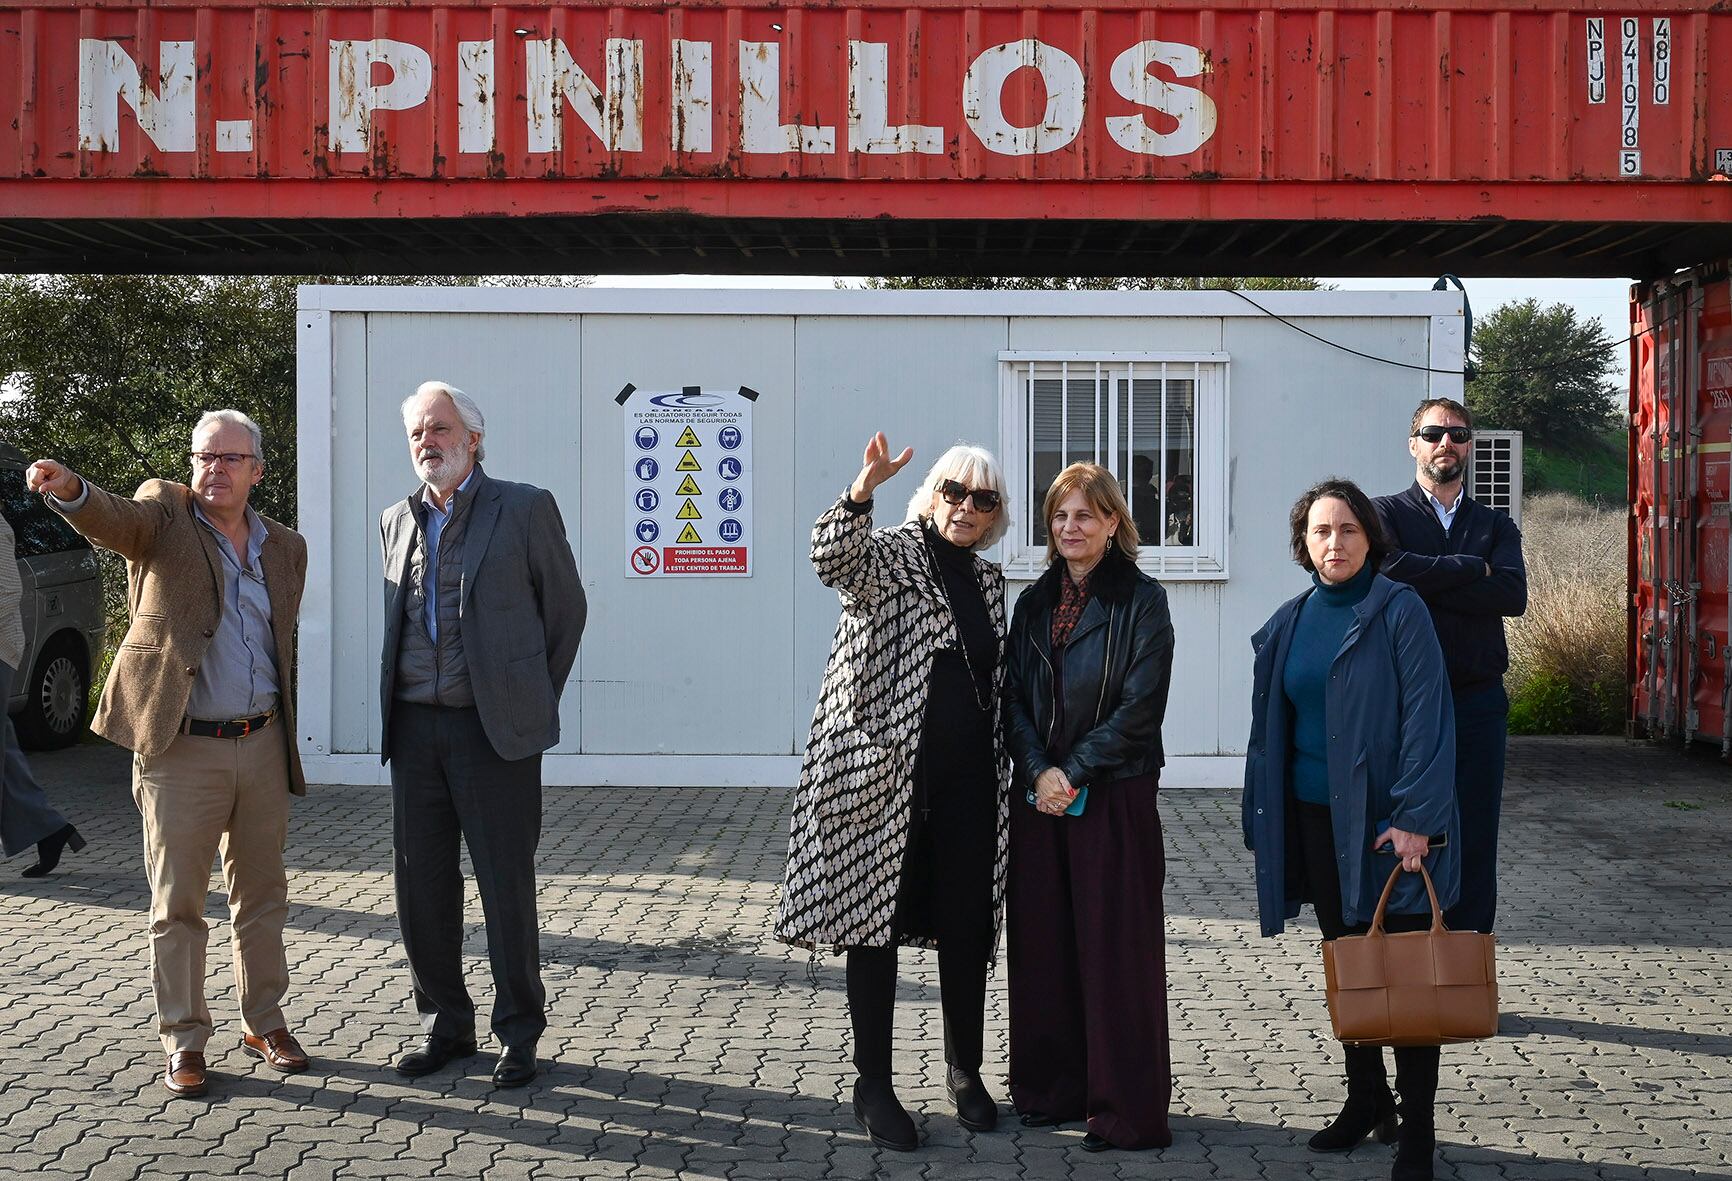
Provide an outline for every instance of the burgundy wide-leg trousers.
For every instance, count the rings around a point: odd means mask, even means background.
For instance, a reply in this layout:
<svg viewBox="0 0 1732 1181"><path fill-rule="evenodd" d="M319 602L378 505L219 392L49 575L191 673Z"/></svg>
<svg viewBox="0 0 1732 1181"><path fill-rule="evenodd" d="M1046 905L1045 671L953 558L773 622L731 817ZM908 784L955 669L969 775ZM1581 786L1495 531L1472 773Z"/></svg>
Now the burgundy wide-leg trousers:
<svg viewBox="0 0 1732 1181"><path fill-rule="evenodd" d="M1150 775L1108 784L1091 791L1082 816L1046 816L1020 798L1012 800L1008 912L1010 1091L1019 1113L1037 1112L1069 1121L1087 1118L1088 1130L1125 1149L1166 1147L1172 1140L1168 1119L1171 1087L1164 953L1164 850L1157 804L1158 776Z"/></svg>

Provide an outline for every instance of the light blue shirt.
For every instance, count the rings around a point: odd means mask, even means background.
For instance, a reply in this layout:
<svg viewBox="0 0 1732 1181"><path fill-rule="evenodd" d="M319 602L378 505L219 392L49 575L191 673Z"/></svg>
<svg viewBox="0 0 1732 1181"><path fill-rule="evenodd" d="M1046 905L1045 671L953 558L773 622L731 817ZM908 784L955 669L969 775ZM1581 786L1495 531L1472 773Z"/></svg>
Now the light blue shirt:
<svg viewBox="0 0 1732 1181"><path fill-rule="evenodd" d="M424 612L424 621L430 638L438 642L438 582L440 563L440 545L443 530L455 509L457 494L467 489L474 478L477 467L473 465L469 473L458 487L446 499L446 508L442 509L434 503L431 489L424 486L422 496L426 512L425 529L428 548Z"/></svg>
<svg viewBox="0 0 1732 1181"><path fill-rule="evenodd" d="M194 517L211 533L222 556L223 602L218 624L194 681L187 705L187 716L200 720L223 721L262 714L277 708L279 691L269 596L259 555L268 533L261 518L249 505L245 511L249 532L244 563L229 539L194 502Z"/></svg>
<svg viewBox="0 0 1732 1181"><path fill-rule="evenodd" d="M1451 505L1446 506L1434 495L1428 492L1427 497L1440 523L1447 533L1450 528L1454 518L1465 496L1465 486Z"/></svg>
<svg viewBox="0 0 1732 1181"><path fill-rule="evenodd" d="M226 535L214 525L194 500L194 518L212 534L222 557L223 595L218 625L193 681L185 716L204 721L227 721L274 711L280 699L270 601L259 557L268 531L252 506L245 508L249 531L246 562L242 562ZM72 515L84 507L90 498L88 483L71 502L49 496L56 509Z"/></svg>

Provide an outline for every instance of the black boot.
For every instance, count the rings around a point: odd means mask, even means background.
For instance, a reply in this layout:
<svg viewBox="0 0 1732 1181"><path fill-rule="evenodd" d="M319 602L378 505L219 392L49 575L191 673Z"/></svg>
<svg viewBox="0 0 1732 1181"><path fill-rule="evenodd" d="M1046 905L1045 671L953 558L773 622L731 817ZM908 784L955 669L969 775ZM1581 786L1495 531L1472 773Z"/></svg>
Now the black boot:
<svg viewBox="0 0 1732 1181"><path fill-rule="evenodd" d="M1374 1133L1379 1143L1390 1144L1397 1136L1396 1102L1387 1082L1381 1048L1373 1046L1350 1046L1343 1046L1345 1056L1347 1095L1343 1108L1331 1123L1310 1138L1308 1147L1315 1152L1343 1152L1353 1148Z"/></svg>
<svg viewBox="0 0 1732 1181"><path fill-rule="evenodd" d="M70 823L37 843L38 863L22 870L22 876L32 878L45 876L54 870L59 863L63 850L69 845L74 852L81 852L86 846L86 841Z"/></svg>
<svg viewBox="0 0 1732 1181"><path fill-rule="evenodd" d="M977 1071L971 1071L952 1065L947 1068L947 1090L955 1105L958 1119L964 1128L977 1132L990 1132L996 1128L999 1112L995 1101L985 1087Z"/></svg>
<svg viewBox="0 0 1732 1181"><path fill-rule="evenodd" d="M896 1151L913 1152L918 1146L918 1137L912 1119L896 1097L890 1079L861 1076L856 1080L853 1090L853 1107L856 1121L867 1132L873 1144Z"/></svg>
<svg viewBox="0 0 1732 1181"><path fill-rule="evenodd" d="M1440 1055L1438 1047L1396 1048L1396 1084L1400 1097L1401 1122L1398 1148L1390 1181L1433 1181L1435 1148L1435 1103Z"/></svg>

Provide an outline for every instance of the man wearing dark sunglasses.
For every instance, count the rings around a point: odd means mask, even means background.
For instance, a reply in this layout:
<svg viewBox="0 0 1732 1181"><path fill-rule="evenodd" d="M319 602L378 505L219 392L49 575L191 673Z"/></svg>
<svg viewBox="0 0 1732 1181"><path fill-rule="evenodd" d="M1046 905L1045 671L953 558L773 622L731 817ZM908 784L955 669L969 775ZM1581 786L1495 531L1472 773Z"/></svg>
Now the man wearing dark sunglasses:
<svg viewBox="0 0 1732 1181"><path fill-rule="evenodd" d="M1496 913L1496 854L1504 772L1508 703L1501 680L1509 664L1502 619L1525 612L1527 583L1519 529L1507 514L1472 501L1463 487L1474 435L1468 408L1450 398L1425 399L1413 414L1408 447L1416 462L1416 481L1407 491L1375 500L1392 548L1381 573L1415 588L1429 606L1450 678L1456 725L1456 792L1460 811L1461 885L1459 902L1445 915L1450 929L1492 932Z"/></svg>

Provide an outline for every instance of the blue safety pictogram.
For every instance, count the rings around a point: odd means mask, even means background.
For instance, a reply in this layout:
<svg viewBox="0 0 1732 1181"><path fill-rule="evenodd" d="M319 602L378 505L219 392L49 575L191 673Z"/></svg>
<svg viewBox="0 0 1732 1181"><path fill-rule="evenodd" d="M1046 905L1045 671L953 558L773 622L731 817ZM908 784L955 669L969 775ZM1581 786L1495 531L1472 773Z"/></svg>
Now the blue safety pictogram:
<svg viewBox="0 0 1732 1181"><path fill-rule="evenodd" d="M645 482L654 480L659 472L659 465L654 458L646 456L639 459L636 463L634 469L638 479Z"/></svg>
<svg viewBox="0 0 1732 1181"><path fill-rule="evenodd" d="M654 489L645 488L639 490L635 496L635 503L639 510L646 513L655 511L659 504L659 497Z"/></svg>
<svg viewBox="0 0 1732 1181"><path fill-rule="evenodd" d="M655 541L659 535L659 526L654 520L645 518L639 521L635 528L636 535L639 540L646 543Z"/></svg>
<svg viewBox="0 0 1732 1181"><path fill-rule="evenodd" d="M743 435L740 429L734 426L724 426L718 433L718 443L724 450L734 450L740 447L743 441Z"/></svg>
<svg viewBox="0 0 1732 1181"><path fill-rule="evenodd" d="M738 488L730 487L722 490L718 496L718 503L722 510L728 512L736 512L743 503L743 495Z"/></svg>
<svg viewBox="0 0 1732 1181"><path fill-rule="evenodd" d="M729 543L737 542L743 534L743 528L740 522L732 518L726 518L719 523L718 533L722 541Z"/></svg>
<svg viewBox="0 0 1732 1181"><path fill-rule="evenodd" d="M736 457L728 456L720 460L716 469L722 479L730 481L738 479L744 470L741 463Z"/></svg>
<svg viewBox="0 0 1732 1181"><path fill-rule="evenodd" d="M636 445L642 450L646 451L653 450L659 442L658 432L652 427L646 425L638 428L634 437Z"/></svg>

